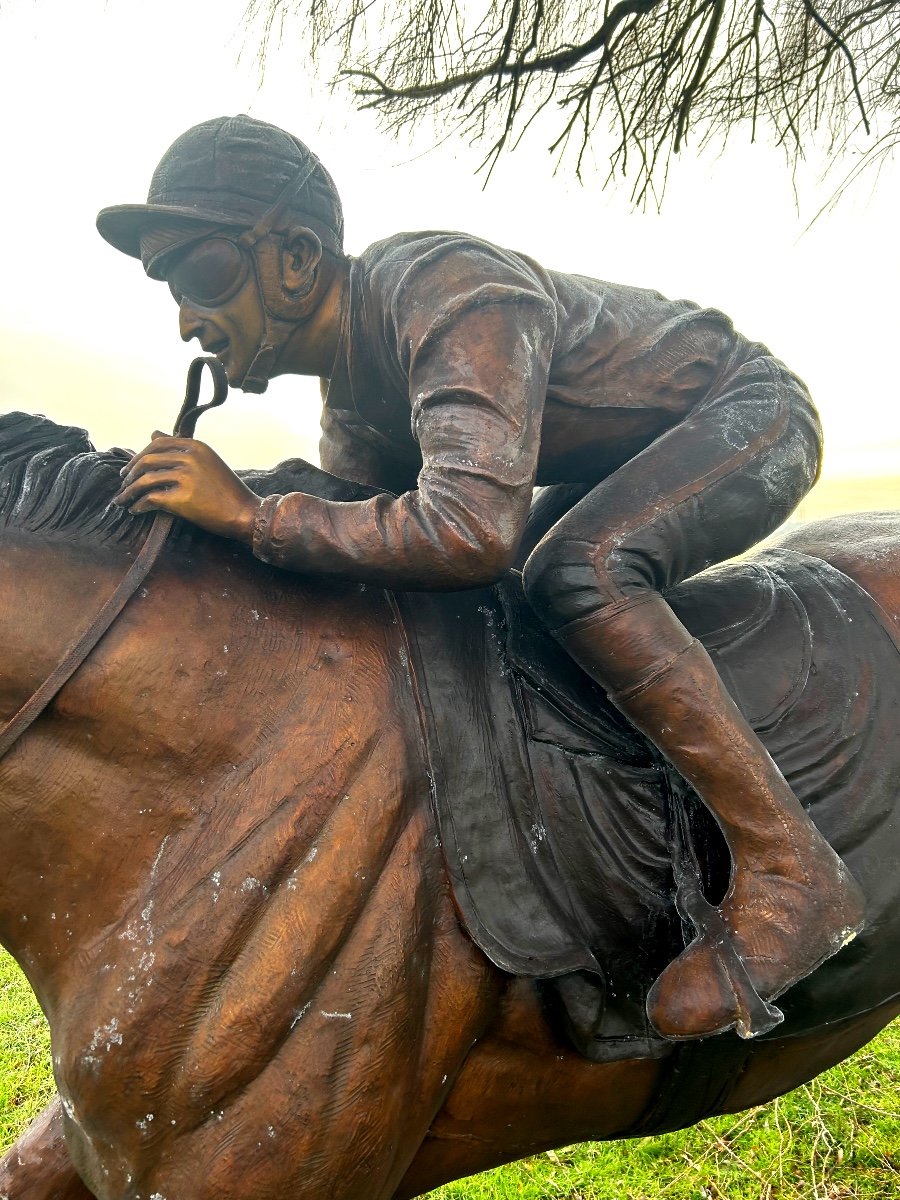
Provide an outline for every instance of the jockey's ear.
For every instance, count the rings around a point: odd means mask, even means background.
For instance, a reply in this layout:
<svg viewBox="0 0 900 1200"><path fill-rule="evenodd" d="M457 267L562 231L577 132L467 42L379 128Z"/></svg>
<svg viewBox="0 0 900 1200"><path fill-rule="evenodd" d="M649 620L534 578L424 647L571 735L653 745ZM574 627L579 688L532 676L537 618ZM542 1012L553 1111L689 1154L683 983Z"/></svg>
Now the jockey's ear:
<svg viewBox="0 0 900 1200"><path fill-rule="evenodd" d="M285 291L290 297L301 298L309 294L315 284L318 269L322 256L322 244L316 233L307 227L295 226L284 235L281 256L281 281Z"/></svg>

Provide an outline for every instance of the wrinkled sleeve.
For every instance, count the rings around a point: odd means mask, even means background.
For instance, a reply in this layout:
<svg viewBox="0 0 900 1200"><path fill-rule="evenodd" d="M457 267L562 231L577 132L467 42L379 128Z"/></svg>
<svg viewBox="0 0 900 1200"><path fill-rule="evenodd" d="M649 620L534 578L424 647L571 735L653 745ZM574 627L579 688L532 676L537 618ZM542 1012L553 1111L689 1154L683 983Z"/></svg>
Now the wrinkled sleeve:
<svg viewBox="0 0 900 1200"><path fill-rule="evenodd" d="M475 254L462 252L431 262L413 264L384 299L385 325L392 333L398 365L408 380L412 431L421 451L422 465L416 487L398 497L378 496L363 502L340 504L299 493L264 500L254 532L254 553L273 565L392 587L429 590L478 586L496 580L513 561L529 508L536 470L542 415L555 330L556 304L527 271Z"/></svg>

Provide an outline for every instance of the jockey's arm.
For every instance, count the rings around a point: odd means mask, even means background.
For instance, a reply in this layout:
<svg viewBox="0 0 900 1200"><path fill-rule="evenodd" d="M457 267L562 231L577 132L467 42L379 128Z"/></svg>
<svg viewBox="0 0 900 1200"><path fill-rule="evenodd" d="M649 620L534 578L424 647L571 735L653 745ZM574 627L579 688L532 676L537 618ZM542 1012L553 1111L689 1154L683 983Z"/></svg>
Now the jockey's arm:
<svg viewBox="0 0 900 1200"><path fill-rule="evenodd" d="M379 296L396 373L408 387L412 452L417 442L422 464L416 480L404 479L405 492L349 503L337 503L300 492L258 500L203 443L161 437L128 464L118 501L138 513L160 507L214 532L250 544L258 557L278 567L389 587L428 590L482 586L496 580L513 564L531 502L557 317L553 299L520 270L466 255L432 270L428 262L413 284L386 287ZM382 437L386 460L393 459L389 435L355 436L344 415L326 417L323 465L333 473L396 490L395 460L380 462Z"/></svg>
<svg viewBox="0 0 900 1200"><path fill-rule="evenodd" d="M382 496L349 504L338 504L300 493L265 498L255 519L252 545L258 557L277 566L392 587L431 590L485 585L499 578L514 560L529 509L536 470L552 339L545 306L521 302L487 304L456 315L445 331L434 329L409 351L408 371L412 429L421 451L422 465L415 487L398 497ZM344 474L348 464L328 459L328 470Z"/></svg>

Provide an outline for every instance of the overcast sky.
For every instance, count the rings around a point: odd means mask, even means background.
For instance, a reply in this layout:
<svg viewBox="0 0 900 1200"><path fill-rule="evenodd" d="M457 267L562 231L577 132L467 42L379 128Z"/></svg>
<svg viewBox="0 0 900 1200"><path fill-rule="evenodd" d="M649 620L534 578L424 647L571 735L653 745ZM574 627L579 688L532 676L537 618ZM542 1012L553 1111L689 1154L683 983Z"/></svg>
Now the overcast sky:
<svg viewBox="0 0 900 1200"><path fill-rule="evenodd" d="M662 215L630 212L626 189L601 192L596 176L584 187L553 172L541 136L502 163L485 192L473 173L480 154L461 144L446 144L432 153L428 130L412 145L379 135L371 115L355 112L348 96L331 94L311 72L299 35L273 57L263 86L241 29L242 0L153 0L4 0L0 7L0 104L4 113L2 214L4 283L0 300L0 403L88 427L97 445L143 445L154 426L169 427L180 403L185 368L193 353L177 337L177 311L164 285L146 281L138 263L115 252L95 234L94 215L104 205L144 200L151 171L168 144L188 126L212 116L243 111L282 125L309 142L333 173L344 200L349 252L400 229L461 228L524 251L550 266L651 288L726 310L742 332L765 343L808 381L825 420L830 474L898 473L900 413L896 368L900 250L896 214L900 168L895 162L843 199L835 213L803 231L826 195L811 166L800 178L801 211L795 209L792 183L777 150L749 144L746 132L722 157L687 158L674 169ZM294 453L314 458L319 394L312 380L279 380L263 398L233 393L225 410L208 417L200 432L236 466L264 465Z"/></svg>

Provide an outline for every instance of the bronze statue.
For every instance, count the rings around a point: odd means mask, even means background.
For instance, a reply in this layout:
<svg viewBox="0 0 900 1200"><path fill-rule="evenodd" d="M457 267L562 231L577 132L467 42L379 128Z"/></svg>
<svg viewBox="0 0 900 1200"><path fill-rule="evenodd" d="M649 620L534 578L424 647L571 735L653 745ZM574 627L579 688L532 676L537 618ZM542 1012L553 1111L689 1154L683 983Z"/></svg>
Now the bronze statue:
<svg viewBox="0 0 900 1200"><path fill-rule="evenodd" d="M332 473L398 493L343 507L300 493L259 500L207 446L159 437L129 464L118 501L138 513L159 507L250 546L264 562L331 578L404 589L457 589L494 583L513 565L520 550L535 485L574 485L545 521L550 527L522 564L528 601L567 652L694 787L724 832L734 862L730 887L720 906L725 933L697 939L662 973L649 999L651 1022L667 1038L703 1036L736 1027L749 1036L779 1021L771 1005L750 1022L746 986L766 1001L776 998L853 938L863 923L862 895L736 707L705 650L674 615L663 594L686 577L751 547L781 524L814 482L820 463L819 423L803 384L761 346L738 335L724 314L636 289L546 271L528 258L460 234L403 234L371 247L355 260L344 254L340 200L323 165L297 138L252 117L211 120L184 133L165 154L154 175L147 204L106 208L97 219L101 234L120 250L140 258L150 278L165 279L179 307L181 333L221 359L233 385L260 392L274 373L316 374L326 380L321 462Z"/></svg>
<svg viewBox="0 0 900 1200"><path fill-rule="evenodd" d="M858 939L784 997L785 1024L759 1039L662 1040L643 1021L642 996L680 943L668 860L673 777L652 747L595 692L567 682L566 665L515 595L486 590L414 597L271 568L234 543L182 525L153 573L54 704L1 760L0 938L22 965L50 1021L59 1099L0 1163L0 1193L16 1200L280 1199L410 1197L449 1179L572 1140L647 1134L765 1101L851 1053L900 1011L898 858L900 521L887 516L799 534L786 550L706 574L670 596L689 628L702 635L810 811L864 886L870 920ZM149 519L110 505L124 457L94 453L81 432L16 415L0 418L0 682L5 716L30 694L121 578L145 537ZM246 479L259 496L298 489L342 504L363 501L368 491L299 464ZM722 852L705 852L700 809L692 817L703 864L722 865ZM597 1012L586 1012L589 981L596 980ZM479 904L486 890L508 910Z"/></svg>
<svg viewBox="0 0 900 1200"><path fill-rule="evenodd" d="M0 422L4 693L10 713L36 685L140 543L152 509L186 519L158 568L55 703L0 764L0 795L12 829L0 928L50 1017L59 1100L0 1165L0 1191L15 1200L61 1197L401 1197L545 1147L668 1129L779 1094L853 1051L900 1011L894 876L882 864L897 855L898 519L888 516L796 534L779 553L697 575L774 530L818 474L820 430L804 386L762 347L739 336L723 314L634 289L546 271L526 257L459 234L401 234L350 260L343 252L340 201L322 164L293 136L247 117L209 121L179 138L156 169L147 204L103 210L99 230L173 290L183 332L221 360L233 385L259 392L279 372L326 378L321 471L295 461L274 472L235 474L201 441L160 436L131 460L95 453L80 433L17 415Z"/></svg>

